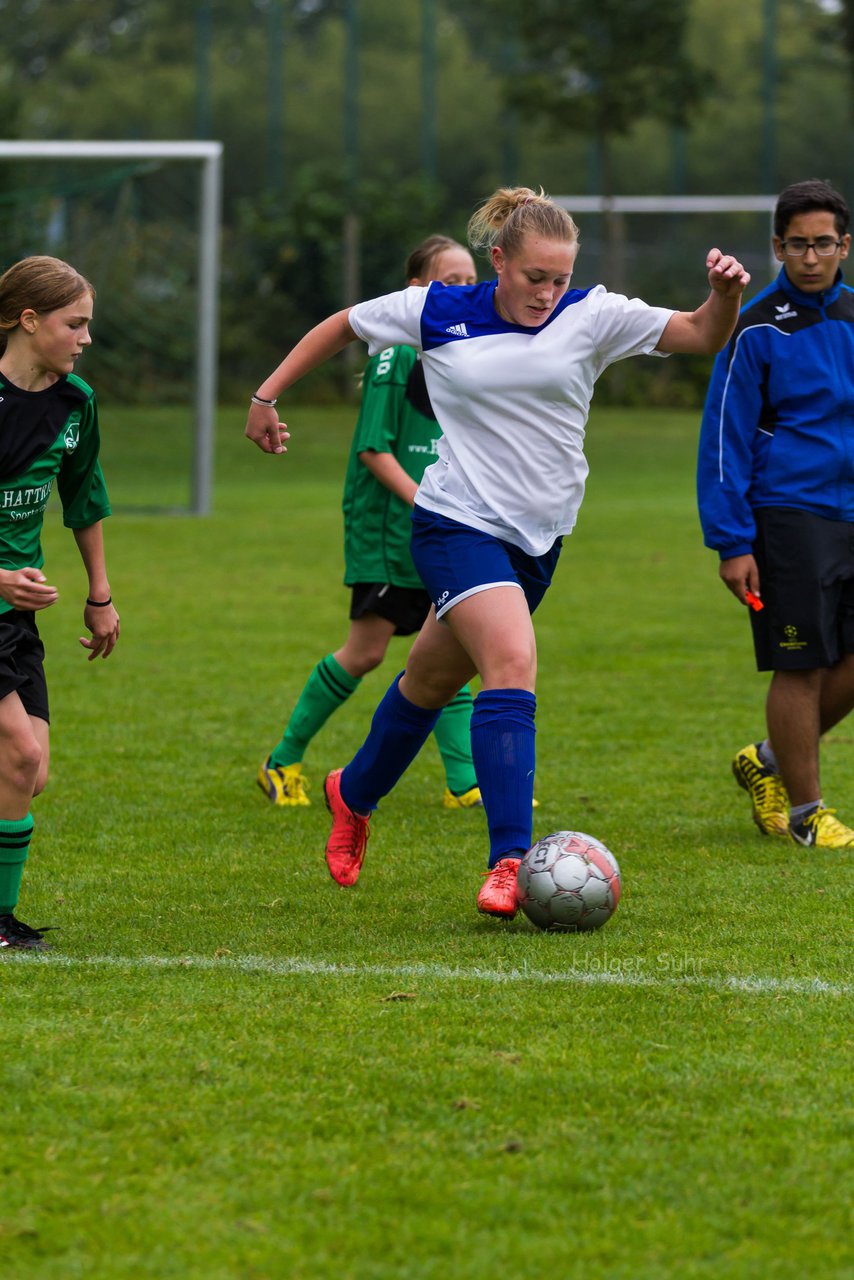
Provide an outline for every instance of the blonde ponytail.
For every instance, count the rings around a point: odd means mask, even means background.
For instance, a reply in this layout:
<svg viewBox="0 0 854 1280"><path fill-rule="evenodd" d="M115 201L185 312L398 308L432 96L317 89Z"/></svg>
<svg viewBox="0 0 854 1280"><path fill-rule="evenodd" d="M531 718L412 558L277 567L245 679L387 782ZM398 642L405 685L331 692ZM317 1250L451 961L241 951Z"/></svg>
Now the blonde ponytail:
<svg viewBox="0 0 854 1280"><path fill-rule="evenodd" d="M577 244L579 239L578 228L571 216L540 189L536 191L526 187L504 187L496 190L473 214L468 224L468 241L474 251L485 250L488 254L495 245L511 256L517 253L526 234L533 233L544 238Z"/></svg>

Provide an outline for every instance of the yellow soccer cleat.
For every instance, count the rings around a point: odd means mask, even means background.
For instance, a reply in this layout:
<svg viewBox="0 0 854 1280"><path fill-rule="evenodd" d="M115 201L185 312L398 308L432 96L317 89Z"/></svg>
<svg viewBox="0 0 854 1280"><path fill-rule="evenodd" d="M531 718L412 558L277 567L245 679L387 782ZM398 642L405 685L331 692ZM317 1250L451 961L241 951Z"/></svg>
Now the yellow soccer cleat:
<svg viewBox="0 0 854 1280"><path fill-rule="evenodd" d="M753 821L763 834L789 837L789 798L781 777L767 768L760 760L756 745L750 744L738 752L732 763L732 770L738 784L750 795L753 808Z"/></svg>
<svg viewBox="0 0 854 1280"><path fill-rule="evenodd" d="M460 795L456 795L447 787L445 788L442 803L446 809L457 810L484 807L480 790L476 785Z"/></svg>
<svg viewBox="0 0 854 1280"><path fill-rule="evenodd" d="M307 781L301 774L301 763L296 763L286 766L273 766L269 758L258 768L257 783L270 802L277 806L308 806L310 802L307 793Z"/></svg>
<svg viewBox="0 0 854 1280"><path fill-rule="evenodd" d="M799 823L791 823L789 827L789 836L792 841L800 846L830 849L847 849L854 848L854 832L833 816L835 811L821 806Z"/></svg>
<svg viewBox="0 0 854 1280"><path fill-rule="evenodd" d="M469 809L483 806L482 796L479 787L475 786L460 795L455 795L446 786L442 801L443 807L450 810ZM539 808L539 801L533 797L532 808Z"/></svg>

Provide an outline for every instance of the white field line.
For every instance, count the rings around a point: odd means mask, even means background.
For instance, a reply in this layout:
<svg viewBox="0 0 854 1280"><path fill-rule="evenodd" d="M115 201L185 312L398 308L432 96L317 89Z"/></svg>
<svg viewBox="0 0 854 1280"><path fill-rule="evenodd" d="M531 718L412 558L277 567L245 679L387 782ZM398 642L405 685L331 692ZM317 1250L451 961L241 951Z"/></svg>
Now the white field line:
<svg viewBox="0 0 854 1280"><path fill-rule="evenodd" d="M273 959L257 956L148 956L128 957L106 956L75 957L31 952L25 956L20 953L13 960L61 968L109 968L135 971L162 970L230 971L286 978L300 975L336 978L372 978L504 984L603 986L635 988L694 988L755 994L845 996L854 994L854 984L829 981L819 978L785 978L757 975L703 975L700 961L687 956L658 955L653 962L644 957L610 958L606 955L588 957L583 965L553 972L528 968L494 969L433 964L349 964L296 957Z"/></svg>

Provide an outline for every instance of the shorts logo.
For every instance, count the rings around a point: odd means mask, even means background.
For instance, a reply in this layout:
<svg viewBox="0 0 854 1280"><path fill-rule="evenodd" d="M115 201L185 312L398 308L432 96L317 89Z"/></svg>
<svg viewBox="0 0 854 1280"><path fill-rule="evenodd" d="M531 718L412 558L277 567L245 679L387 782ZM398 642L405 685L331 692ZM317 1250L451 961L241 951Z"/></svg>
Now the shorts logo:
<svg viewBox="0 0 854 1280"><path fill-rule="evenodd" d="M470 336L466 327L465 323L457 323L446 327L445 332L454 336L462 337L466 337Z"/></svg>
<svg viewBox="0 0 854 1280"><path fill-rule="evenodd" d="M441 595L436 602L437 607L441 607L448 598L450 593L446 589Z"/></svg>
<svg viewBox="0 0 854 1280"><path fill-rule="evenodd" d="M798 639L798 634L796 626L789 624L782 628L786 639L780 642L780 647L787 650L799 650L806 647L806 641Z"/></svg>

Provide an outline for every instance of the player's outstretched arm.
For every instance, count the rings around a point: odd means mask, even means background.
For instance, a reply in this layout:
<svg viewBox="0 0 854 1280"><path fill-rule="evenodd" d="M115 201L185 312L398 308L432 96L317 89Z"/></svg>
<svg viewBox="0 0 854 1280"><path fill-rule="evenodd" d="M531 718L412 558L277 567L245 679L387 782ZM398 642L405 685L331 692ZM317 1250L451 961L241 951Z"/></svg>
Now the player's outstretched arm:
<svg viewBox="0 0 854 1280"><path fill-rule="evenodd" d="M248 414L245 435L266 453L280 454L287 451L284 443L289 437L286 424L278 420L275 405L277 397L306 374L323 363L356 339L356 335L349 325L349 307L329 317L307 333L256 391Z"/></svg>
<svg viewBox="0 0 854 1280"><path fill-rule="evenodd" d="M694 312L676 312L667 324L657 345L658 350L667 353L715 354L723 348L735 328L743 292L750 279L750 275L738 260L714 247L707 256L706 263L710 288L709 298Z"/></svg>

